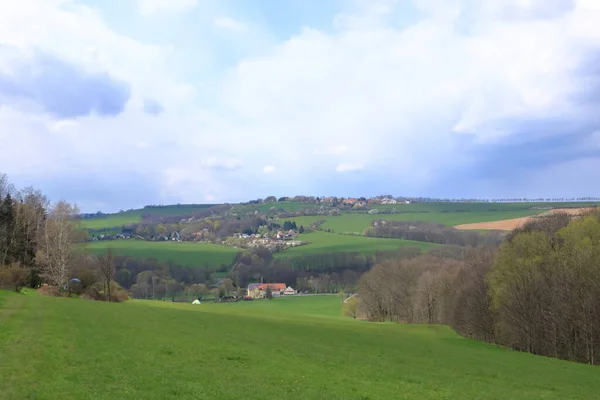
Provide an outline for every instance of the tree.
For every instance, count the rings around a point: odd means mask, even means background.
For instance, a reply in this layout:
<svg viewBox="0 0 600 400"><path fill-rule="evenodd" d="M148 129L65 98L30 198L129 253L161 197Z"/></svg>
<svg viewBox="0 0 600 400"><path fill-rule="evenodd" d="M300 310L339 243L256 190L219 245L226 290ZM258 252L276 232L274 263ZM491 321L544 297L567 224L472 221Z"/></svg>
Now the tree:
<svg viewBox="0 0 600 400"><path fill-rule="evenodd" d="M105 253L98 257L99 264L99 269L107 295L108 302L111 302L111 282L115 279L116 271L116 267L114 258L114 254L112 248L108 247Z"/></svg>
<svg viewBox="0 0 600 400"><path fill-rule="evenodd" d="M341 302L343 303L346 297L346 295L343 290L341 291L339 291L337 295Z"/></svg>
<svg viewBox="0 0 600 400"><path fill-rule="evenodd" d="M75 248L75 244L80 238L82 234L78 231L74 216L79 213L78 208L64 201L60 201L53 207L43 225L43 228L39 236L39 248L36 254L36 260L41 267L42 275L52 284L58 287L58 290L63 290L67 282L69 266L69 261Z"/></svg>
<svg viewBox="0 0 600 400"><path fill-rule="evenodd" d="M9 287L16 292L20 292L21 288L27 284L29 277L28 271L17 264L11 264L10 266L0 267L0 287Z"/></svg>
<svg viewBox="0 0 600 400"><path fill-rule="evenodd" d="M8 259L11 252L11 246L14 236L14 215L12 195L8 194L0 201L0 266L7 264L12 260Z"/></svg>
<svg viewBox="0 0 600 400"><path fill-rule="evenodd" d="M273 297L273 294L272 289L270 285L267 285L266 289L265 290L265 298L269 299L270 301Z"/></svg>
<svg viewBox="0 0 600 400"><path fill-rule="evenodd" d="M358 296L353 296L349 298L343 303L342 310L343 315L355 319L357 318L360 304L360 300Z"/></svg>

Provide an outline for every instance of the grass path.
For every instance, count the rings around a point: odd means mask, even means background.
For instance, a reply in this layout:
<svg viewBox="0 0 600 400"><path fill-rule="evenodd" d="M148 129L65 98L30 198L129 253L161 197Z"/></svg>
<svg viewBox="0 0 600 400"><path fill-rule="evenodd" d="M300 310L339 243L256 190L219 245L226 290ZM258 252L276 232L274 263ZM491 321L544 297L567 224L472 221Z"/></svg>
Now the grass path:
<svg viewBox="0 0 600 400"><path fill-rule="evenodd" d="M18 295L0 291L1 311L11 310L0 323L0 399L257 399L274 398L297 399L537 399L595 399L600 391L600 372L597 368L510 351L461 338L446 327L367 323L339 317L340 300L334 296L320 296L227 304L204 304L197 306L164 302L134 301L122 304L99 303L81 300Z"/></svg>

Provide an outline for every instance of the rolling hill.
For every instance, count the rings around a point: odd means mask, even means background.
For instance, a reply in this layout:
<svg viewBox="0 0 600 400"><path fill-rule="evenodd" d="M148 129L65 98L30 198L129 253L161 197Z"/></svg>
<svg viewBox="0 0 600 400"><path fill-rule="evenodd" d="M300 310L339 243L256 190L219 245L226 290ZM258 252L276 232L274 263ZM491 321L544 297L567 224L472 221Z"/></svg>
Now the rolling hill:
<svg viewBox="0 0 600 400"><path fill-rule="evenodd" d="M364 322L340 317L340 300L335 296L311 296L226 304L181 304L166 302L134 301L118 304L0 292L0 398L5 399L162 399L263 399L267 398L348 400L357 399L541 399L594 399L600 391L598 368L516 352L462 338L447 327Z"/></svg>

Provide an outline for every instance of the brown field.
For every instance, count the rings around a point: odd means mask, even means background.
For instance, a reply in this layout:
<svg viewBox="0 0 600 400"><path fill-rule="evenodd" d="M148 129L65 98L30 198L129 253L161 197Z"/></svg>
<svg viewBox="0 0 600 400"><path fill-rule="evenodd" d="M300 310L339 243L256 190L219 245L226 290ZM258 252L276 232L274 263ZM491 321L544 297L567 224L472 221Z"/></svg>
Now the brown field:
<svg viewBox="0 0 600 400"><path fill-rule="evenodd" d="M576 216L580 215L585 212L591 210L591 208L571 208L567 209L554 209L541 213L536 216L518 218L496 221L456 225L455 228L463 230L501 230L508 231L516 229L523 225L528 221L534 218L560 212L564 212Z"/></svg>

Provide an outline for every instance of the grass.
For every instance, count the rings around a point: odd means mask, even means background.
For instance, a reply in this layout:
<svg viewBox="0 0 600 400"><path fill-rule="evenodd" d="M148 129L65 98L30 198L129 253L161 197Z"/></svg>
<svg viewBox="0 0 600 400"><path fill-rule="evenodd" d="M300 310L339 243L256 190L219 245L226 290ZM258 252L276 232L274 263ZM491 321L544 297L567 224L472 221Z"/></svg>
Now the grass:
<svg viewBox="0 0 600 400"><path fill-rule="evenodd" d="M84 229L108 229L140 222L142 217L142 210L135 210L126 212L114 214L110 214L105 216L92 218L81 219L81 227Z"/></svg>
<svg viewBox="0 0 600 400"><path fill-rule="evenodd" d="M415 246L425 250L437 245L429 243L396 239L374 238L357 236L343 235L321 232L310 233L298 235L298 240L310 242L310 244L289 249L274 255L277 257L283 257L304 256L327 253L342 252L359 252L363 254L373 254L379 251L383 251L396 250L401 247L408 246Z"/></svg>
<svg viewBox="0 0 600 400"><path fill-rule="evenodd" d="M212 204L206 204L204 205L196 205L192 207L183 207L175 205L156 208L147 208L128 211L120 213L106 215L101 217L87 218L81 220L81 227L84 229L108 229L120 227L127 225L141 222L144 214L163 216L167 216L188 215L194 212L213 206Z"/></svg>
<svg viewBox="0 0 600 400"><path fill-rule="evenodd" d="M339 216L309 216L297 217L283 220L295 221L298 226L302 225L306 227L310 226L315 220L326 220L321 226L321 229L329 229L334 232L343 233L357 233L362 234L365 229L369 227L372 221L379 219L395 221L419 221L428 222L451 226L470 223L495 221L507 219L524 217L534 215L543 212L543 210L523 210L519 211L508 211L466 212L416 212L397 214L379 214L375 215L352 213L354 214L343 214Z"/></svg>
<svg viewBox="0 0 600 400"><path fill-rule="evenodd" d="M235 206L234 211L240 214L245 214L252 213L256 210L262 213L269 213L272 208L276 210L284 210L288 212L294 212L298 211L302 209L310 209L317 208L321 206L320 204L310 203L306 203L287 201L282 202L266 203L261 204L249 205L239 205Z"/></svg>
<svg viewBox="0 0 600 400"><path fill-rule="evenodd" d="M459 212L476 212L480 213L504 211L525 211L534 208L576 208L596 205L599 203L583 202L538 202L498 203L493 203L477 202L471 203L449 202L428 202L426 203L417 203L390 205L378 205L374 207L383 210L389 210L394 209L400 212Z"/></svg>
<svg viewBox="0 0 600 400"><path fill-rule="evenodd" d="M90 242L86 243L86 248L96 254L100 254L106 250L107 246L110 246L116 254L128 256L135 258L153 258L159 261L165 262L170 261L180 265L195 267L217 267L222 264L231 265L235 255L239 250L235 248L205 243L175 242L155 242L135 240L115 240L109 241Z"/></svg>
<svg viewBox="0 0 600 400"><path fill-rule="evenodd" d="M335 297L301 297L228 304L205 304L197 305L142 301L112 304L73 299L29 296L0 292L0 399L149 399L263 399L267 398L348 400L369 399L595 399L600 391L600 372L594 367L514 352L459 337L448 328L436 326L376 324L339 317L340 300Z"/></svg>

